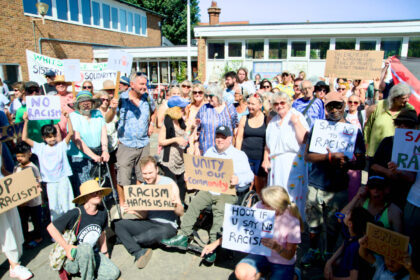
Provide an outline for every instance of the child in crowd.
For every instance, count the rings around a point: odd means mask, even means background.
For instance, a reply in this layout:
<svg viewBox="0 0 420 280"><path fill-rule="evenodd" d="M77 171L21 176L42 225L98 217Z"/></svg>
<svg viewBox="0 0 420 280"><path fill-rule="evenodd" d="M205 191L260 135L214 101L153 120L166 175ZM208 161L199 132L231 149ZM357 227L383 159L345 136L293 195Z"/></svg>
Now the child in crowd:
<svg viewBox="0 0 420 280"><path fill-rule="evenodd" d="M24 241L19 215L17 208L15 207L5 212L0 214L0 245L2 252L4 252L10 264L10 268L9 272L11 278L18 278L24 280L31 278L33 275L27 268L19 264L19 260L22 254L22 245ZM3 178L3 175L9 175L4 167L2 152L2 144L0 141L0 165L1 167L0 178Z"/></svg>
<svg viewBox="0 0 420 280"><path fill-rule="evenodd" d="M41 128L41 132L44 143L39 143L34 141L28 137L28 117L25 111L23 118L25 123L22 134L22 140L24 141L32 147L32 152L38 156L42 179L47 185L47 193L52 221L62 214L74 208L72 201L74 197L71 184L69 178L72 174L72 170L68 161L67 154L68 145L73 134L73 128L67 112L62 113L68 120L68 133L63 141L57 143L57 130L55 126L51 125L45 125Z"/></svg>
<svg viewBox="0 0 420 280"><path fill-rule="evenodd" d="M19 212L21 220L22 228L23 233L26 245L31 248L35 247L43 240L42 236L41 213L42 209L41 208L42 201L41 196L39 196L18 207ZM16 158L18 162L14 169L14 173L22 171L28 168L31 168L38 182L40 182L41 176L38 167L34 163L30 161L31 154L31 147L27 143L23 142L19 142L16 146ZM29 215L34 227L33 234L32 238L29 234L28 227Z"/></svg>

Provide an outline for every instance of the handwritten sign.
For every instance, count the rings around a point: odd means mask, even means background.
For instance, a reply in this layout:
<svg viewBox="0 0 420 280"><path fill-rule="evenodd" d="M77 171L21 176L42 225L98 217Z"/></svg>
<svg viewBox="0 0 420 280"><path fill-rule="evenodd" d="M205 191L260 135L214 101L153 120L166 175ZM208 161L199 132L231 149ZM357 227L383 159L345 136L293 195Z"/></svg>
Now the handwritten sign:
<svg viewBox="0 0 420 280"><path fill-rule="evenodd" d="M401 234L370 223L367 224L368 249L386 257L396 260L401 260L407 251L409 242L409 237Z"/></svg>
<svg viewBox="0 0 420 280"><path fill-rule="evenodd" d="M172 185L132 185L128 186L124 186L124 191L126 202L130 210L174 210L175 206L172 202L172 198L173 194L172 189Z"/></svg>
<svg viewBox="0 0 420 280"><path fill-rule="evenodd" d="M32 199L40 195L38 188L38 184L31 168L28 168L20 172L15 173L9 176L0 179L0 214L7 211Z"/></svg>
<svg viewBox="0 0 420 280"><path fill-rule="evenodd" d="M60 119L61 115L61 111L60 96L26 96L27 107L27 111L29 120L43 120Z"/></svg>
<svg viewBox="0 0 420 280"><path fill-rule="evenodd" d="M235 187L230 185L230 181L233 174L233 161L229 159L222 159L197 156L193 156L188 154L184 154L185 173L187 189L192 189L210 191L234 195L236 194Z"/></svg>
<svg viewBox="0 0 420 280"><path fill-rule="evenodd" d="M260 255L271 256L271 249L268 248L261 244L261 238L273 238L275 211L262 209L249 208L236 205L225 204L225 208L223 228L223 236L222 247L227 249Z"/></svg>
<svg viewBox="0 0 420 280"><path fill-rule="evenodd" d="M24 122L20 122L20 123L9 125L11 126L5 126L0 128L0 142L3 142L18 138L22 135L23 128Z"/></svg>
<svg viewBox="0 0 420 280"><path fill-rule="evenodd" d="M331 152L341 152L350 159L352 159L356 140L358 131L358 127L354 125L346 123L340 122L333 122L325 120L319 120L319 119L315 121L313 129L312 136L309 148L309 151L315 153L326 154L328 153L327 148L329 148Z"/></svg>
<svg viewBox="0 0 420 280"><path fill-rule="evenodd" d="M395 131L393 146L392 151L392 157L391 161L397 163L397 169L401 170L412 171L416 172L420 171L419 161L420 151L420 130L403 129L397 128Z"/></svg>
<svg viewBox="0 0 420 280"><path fill-rule="evenodd" d="M130 54L120 50L110 49L109 51L107 69L110 70L120 71L122 73L129 75L131 74L131 70L132 66L133 56Z"/></svg>
<svg viewBox="0 0 420 280"><path fill-rule="evenodd" d="M66 79L66 81L76 82L80 80L80 60L76 59L65 59L67 60L62 60L63 64L64 75Z"/></svg>
<svg viewBox="0 0 420 280"><path fill-rule="evenodd" d="M324 76L332 75L335 77L339 77L351 79L365 79L370 80L380 76L382 66L382 62L384 55L384 51L371 51L349 50L328 50L326 60L325 72Z"/></svg>

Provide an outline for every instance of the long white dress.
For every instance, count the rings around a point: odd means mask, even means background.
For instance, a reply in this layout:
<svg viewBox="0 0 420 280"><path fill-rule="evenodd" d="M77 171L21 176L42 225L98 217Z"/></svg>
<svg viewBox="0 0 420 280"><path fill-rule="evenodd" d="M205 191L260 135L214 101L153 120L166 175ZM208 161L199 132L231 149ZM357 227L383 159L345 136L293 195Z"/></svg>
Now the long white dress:
<svg viewBox="0 0 420 280"><path fill-rule="evenodd" d="M300 121L306 130L309 130L309 127L304 116L293 108L291 108L280 125L281 118L278 114L269 122L266 133L266 142L270 152L271 170L269 174L268 181L269 186L277 185L286 189L290 197L291 202L295 202L299 209L302 219L304 219L304 212L307 192L308 172L308 167L304 160L305 144L300 145L297 141L295 131L290 119L292 113L298 115Z"/></svg>

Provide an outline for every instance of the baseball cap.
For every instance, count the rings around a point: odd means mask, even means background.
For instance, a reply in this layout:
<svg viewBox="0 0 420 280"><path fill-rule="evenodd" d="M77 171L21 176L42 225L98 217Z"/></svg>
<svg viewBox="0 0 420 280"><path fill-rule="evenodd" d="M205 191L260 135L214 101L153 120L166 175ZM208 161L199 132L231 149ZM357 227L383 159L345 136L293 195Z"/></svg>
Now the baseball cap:
<svg viewBox="0 0 420 280"><path fill-rule="evenodd" d="M184 108L190 103L187 100L179 96L174 96L170 97L167 103L168 107L168 108L177 107Z"/></svg>
<svg viewBox="0 0 420 280"><path fill-rule="evenodd" d="M130 81L128 77L124 76L120 77L120 83L126 85L130 86L128 85L130 85Z"/></svg>
<svg viewBox="0 0 420 280"><path fill-rule="evenodd" d="M57 74L53 71L51 70L48 70L44 75L47 77L55 77L56 75Z"/></svg>
<svg viewBox="0 0 420 280"><path fill-rule="evenodd" d="M324 102L324 103L326 107L328 103L333 102L337 102L344 103L344 99L342 94L338 92L329 92L329 93L325 95Z"/></svg>
<svg viewBox="0 0 420 280"><path fill-rule="evenodd" d="M25 90L29 90L27 89L35 87L39 88L39 84L37 82L31 81L29 81L25 83Z"/></svg>
<svg viewBox="0 0 420 280"><path fill-rule="evenodd" d="M232 133L229 127L225 126L226 125L221 125L216 128L216 130L215 134L218 135L216 134L221 134L227 137L232 136Z"/></svg>

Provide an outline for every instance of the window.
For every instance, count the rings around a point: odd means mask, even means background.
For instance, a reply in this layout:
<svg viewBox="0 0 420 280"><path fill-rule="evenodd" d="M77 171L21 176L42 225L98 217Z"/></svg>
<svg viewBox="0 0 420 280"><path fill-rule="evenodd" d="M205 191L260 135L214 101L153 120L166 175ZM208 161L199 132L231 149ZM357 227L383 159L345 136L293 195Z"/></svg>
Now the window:
<svg viewBox="0 0 420 280"><path fill-rule="evenodd" d="M92 2L92 8L93 20L93 24L99 26L100 26L100 7L99 3L95 2Z"/></svg>
<svg viewBox="0 0 420 280"><path fill-rule="evenodd" d="M20 80L21 80L19 73L19 70L20 66L16 64L2 64L1 66L0 64L0 69L3 73L4 77L4 84L8 85L10 90L12 84Z"/></svg>
<svg viewBox="0 0 420 280"><path fill-rule="evenodd" d="M316 39L310 41L310 59L326 59L326 55L329 48L330 42L330 40L328 39L320 39L316 40Z"/></svg>
<svg viewBox="0 0 420 280"><path fill-rule="evenodd" d="M64 20L68 20L67 12L68 10L67 4L67 0L56 0L57 12L57 18Z"/></svg>
<svg viewBox="0 0 420 280"><path fill-rule="evenodd" d="M224 59L225 57L224 49L225 43L223 42L209 42L208 45L208 58L211 59Z"/></svg>
<svg viewBox="0 0 420 280"><path fill-rule="evenodd" d="M286 59L287 57L287 41L283 40L270 40L269 43L269 59Z"/></svg>
<svg viewBox="0 0 420 280"><path fill-rule="evenodd" d="M90 4L90 0L81 0L81 1L82 19L83 23L89 25L91 24L91 13Z"/></svg>
<svg viewBox="0 0 420 280"><path fill-rule="evenodd" d="M362 50L376 50L376 41L360 41L359 45L359 49Z"/></svg>
<svg viewBox="0 0 420 280"><path fill-rule="evenodd" d="M38 2L42 2L48 4L49 8L46 15L48 16L52 16L52 0L41 0ZM35 14L37 13L36 11Z"/></svg>
<svg viewBox="0 0 420 280"><path fill-rule="evenodd" d="M118 29L118 10L117 8L113 8L111 9L112 19L112 28L114 29Z"/></svg>
<svg viewBox="0 0 420 280"><path fill-rule="evenodd" d="M306 42L304 41L295 41L291 43L291 57L306 57Z"/></svg>
<svg viewBox="0 0 420 280"><path fill-rule="evenodd" d="M78 22L79 20L79 16L78 1L69 1L70 11L70 20Z"/></svg>
<svg viewBox="0 0 420 280"><path fill-rule="evenodd" d="M121 31L126 32L127 30L126 13L126 11L120 9L120 29Z"/></svg>
<svg viewBox="0 0 420 280"><path fill-rule="evenodd" d="M103 27L106 28L110 28L110 6L105 4L102 4L102 8L103 22Z"/></svg>
<svg viewBox="0 0 420 280"><path fill-rule="evenodd" d="M264 57L264 42L262 41L248 40L250 41L246 41L246 58L259 59L263 59Z"/></svg>
<svg viewBox="0 0 420 280"><path fill-rule="evenodd" d="M338 50L354 50L355 48L356 40L354 39L336 39L335 49Z"/></svg>
<svg viewBox="0 0 420 280"><path fill-rule="evenodd" d="M149 64L149 68L151 72L150 75L150 76L152 83L158 83L158 75L157 66L158 68L157 62L150 62Z"/></svg>
<svg viewBox="0 0 420 280"><path fill-rule="evenodd" d="M176 80L177 76L178 74L179 76L179 62L177 61L173 61L170 63L171 79L172 81Z"/></svg>
<svg viewBox="0 0 420 280"><path fill-rule="evenodd" d="M33 14L37 14L37 10L36 6L37 0L23 0L23 4L24 12L27 13Z"/></svg>
<svg viewBox="0 0 420 280"><path fill-rule="evenodd" d="M420 37L414 37L410 38L409 37L408 52L408 57L420 57Z"/></svg>
<svg viewBox="0 0 420 280"><path fill-rule="evenodd" d="M229 42L228 45L228 56L231 57L242 57L242 43L240 42Z"/></svg>
<svg viewBox="0 0 420 280"><path fill-rule="evenodd" d="M400 55L401 53L402 42L402 38L383 38L381 41L381 50L385 51L384 52L384 58L388 58L390 56L396 55Z"/></svg>
<svg viewBox="0 0 420 280"><path fill-rule="evenodd" d="M160 82L163 83L168 83L168 77L169 79L168 72L168 63L166 62L161 62L159 63L160 71Z"/></svg>
<svg viewBox="0 0 420 280"><path fill-rule="evenodd" d="M136 14L135 14L134 23L135 28L135 32L136 34L140 34L140 15Z"/></svg>
<svg viewBox="0 0 420 280"><path fill-rule="evenodd" d="M145 35L146 35L147 25L147 17L143 16L141 16L141 24L142 34Z"/></svg>
<svg viewBox="0 0 420 280"><path fill-rule="evenodd" d="M133 14L129 12L127 12L127 25L128 29L127 31L131 33L133 32Z"/></svg>

